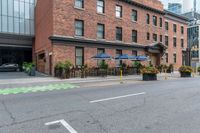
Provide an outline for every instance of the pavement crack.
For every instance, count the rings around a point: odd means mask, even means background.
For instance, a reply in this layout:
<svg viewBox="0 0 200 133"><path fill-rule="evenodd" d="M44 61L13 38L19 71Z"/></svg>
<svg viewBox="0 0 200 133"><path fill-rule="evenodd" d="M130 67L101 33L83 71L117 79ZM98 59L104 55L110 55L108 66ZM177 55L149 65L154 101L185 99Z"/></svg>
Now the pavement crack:
<svg viewBox="0 0 200 133"><path fill-rule="evenodd" d="M12 120L12 124L15 123L16 119L11 112L11 110L10 112L7 106L3 100L2 102L1 102L4 108L4 109L9 116Z"/></svg>

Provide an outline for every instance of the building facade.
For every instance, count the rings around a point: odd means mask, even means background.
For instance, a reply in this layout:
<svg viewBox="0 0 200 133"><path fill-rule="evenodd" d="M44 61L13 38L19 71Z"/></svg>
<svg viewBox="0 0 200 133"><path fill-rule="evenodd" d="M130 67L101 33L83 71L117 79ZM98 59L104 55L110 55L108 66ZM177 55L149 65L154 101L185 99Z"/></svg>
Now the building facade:
<svg viewBox="0 0 200 133"><path fill-rule="evenodd" d="M97 67L98 62L90 58L98 53L104 52L114 57L121 54L138 55L150 56L150 63L153 65L158 65L165 62L164 53L166 46L163 45L165 41L165 21L172 21L177 24L177 44L181 44L178 42L182 35L179 36L180 25L185 26L185 22L183 22L181 17L177 20L171 19L171 17L166 18L166 13L161 2L156 0L136 0L132 1L128 0L62 0L38 0L36 7L36 32L34 50L35 59L38 71L53 75L55 65L60 61L70 60L75 66L80 66L86 64L90 67ZM182 60L182 54L181 56L182 49L180 45L176 48L177 56L177 61ZM108 62L110 67L119 66L120 62L115 61ZM126 61L127 65L132 65L132 61ZM175 63L176 67L180 66L182 62ZM186 27L184 27L185 32L183 34L187 36ZM187 41L183 46L187 46ZM169 52L171 56L171 48ZM168 63L172 63L170 59ZM168 58L172 58L170 55ZM169 32L170 37L172 36Z"/></svg>
<svg viewBox="0 0 200 133"><path fill-rule="evenodd" d="M186 65L187 53L187 47L188 41L187 43L188 38L187 33L188 23L188 19L184 17L178 15L174 13L167 11L165 11L165 34L165 44L168 48L166 52L166 63L169 64L174 64L174 65L177 70L180 66L185 65Z"/></svg>
<svg viewBox="0 0 200 133"><path fill-rule="evenodd" d="M32 47L34 35L34 13L35 1L33 0L0 0L0 52L0 65L6 63L16 63L20 65L22 65L22 63L26 61L28 62L32 61Z"/></svg>

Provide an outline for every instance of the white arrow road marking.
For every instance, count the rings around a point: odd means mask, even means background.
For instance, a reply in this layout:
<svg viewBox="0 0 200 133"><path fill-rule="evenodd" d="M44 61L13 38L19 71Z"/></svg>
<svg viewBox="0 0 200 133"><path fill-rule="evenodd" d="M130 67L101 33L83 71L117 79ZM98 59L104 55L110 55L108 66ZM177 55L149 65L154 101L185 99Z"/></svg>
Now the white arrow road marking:
<svg viewBox="0 0 200 133"><path fill-rule="evenodd" d="M46 126L54 125L60 123L71 133L79 133L74 129L63 119L61 120L59 120L51 122L45 123Z"/></svg>
<svg viewBox="0 0 200 133"><path fill-rule="evenodd" d="M98 100L90 101L90 103L95 103L107 101L112 100L124 98L133 96L144 95L147 93L145 92L140 93L132 94L120 96L108 98Z"/></svg>

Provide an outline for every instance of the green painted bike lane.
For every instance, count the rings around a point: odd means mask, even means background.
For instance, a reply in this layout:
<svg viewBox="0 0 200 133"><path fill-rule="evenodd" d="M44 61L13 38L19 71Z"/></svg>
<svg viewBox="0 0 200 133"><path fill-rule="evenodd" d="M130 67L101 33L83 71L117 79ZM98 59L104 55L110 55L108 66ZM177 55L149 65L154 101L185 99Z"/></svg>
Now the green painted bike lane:
<svg viewBox="0 0 200 133"><path fill-rule="evenodd" d="M79 86L74 85L66 83L59 83L57 84L41 85L29 87L22 87L10 88L0 89L0 95L6 95L15 94L28 93L43 92L47 91L62 90L67 90L69 89L78 88Z"/></svg>

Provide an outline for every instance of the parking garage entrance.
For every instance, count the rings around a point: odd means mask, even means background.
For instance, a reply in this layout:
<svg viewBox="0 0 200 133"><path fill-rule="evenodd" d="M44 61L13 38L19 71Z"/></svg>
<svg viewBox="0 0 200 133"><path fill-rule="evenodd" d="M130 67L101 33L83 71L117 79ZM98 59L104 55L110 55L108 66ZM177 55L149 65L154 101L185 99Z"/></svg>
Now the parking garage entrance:
<svg viewBox="0 0 200 133"><path fill-rule="evenodd" d="M11 63L18 64L20 66L22 66L23 62L31 62L32 60L32 48L28 48L16 47L0 47L0 65L7 63Z"/></svg>

